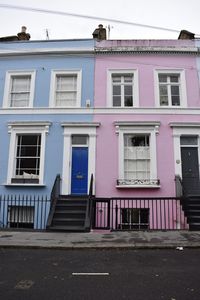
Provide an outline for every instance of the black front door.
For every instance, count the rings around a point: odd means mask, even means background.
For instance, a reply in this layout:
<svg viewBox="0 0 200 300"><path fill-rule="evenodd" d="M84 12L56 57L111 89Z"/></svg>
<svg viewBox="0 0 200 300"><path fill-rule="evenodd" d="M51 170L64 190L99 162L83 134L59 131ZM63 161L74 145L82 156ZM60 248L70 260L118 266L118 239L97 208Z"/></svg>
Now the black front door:
<svg viewBox="0 0 200 300"><path fill-rule="evenodd" d="M186 194L199 194L200 192L199 179L199 168L198 151L198 147L181 147L181 151L182 169L182 177L184 190Z"/></svg>

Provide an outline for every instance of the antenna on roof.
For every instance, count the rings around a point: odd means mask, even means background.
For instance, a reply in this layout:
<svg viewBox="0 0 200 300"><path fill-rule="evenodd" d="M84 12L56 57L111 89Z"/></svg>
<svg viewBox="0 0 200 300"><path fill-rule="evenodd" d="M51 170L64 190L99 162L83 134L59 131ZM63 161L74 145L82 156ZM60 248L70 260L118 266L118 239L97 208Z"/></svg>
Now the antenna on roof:
<svg viewBox="0 0 200 300"><path fill-rule="evenodd" d="M46 40L49 40L49 31L50 30L46 29Z"/></svg>
<svg viewBox="0 0 200 300"><path fill-rule="evenodd" d="M105 27L108 29L108 39L110 39L110 33L112 28L115 28L109 24L109 25Z"/></svg>

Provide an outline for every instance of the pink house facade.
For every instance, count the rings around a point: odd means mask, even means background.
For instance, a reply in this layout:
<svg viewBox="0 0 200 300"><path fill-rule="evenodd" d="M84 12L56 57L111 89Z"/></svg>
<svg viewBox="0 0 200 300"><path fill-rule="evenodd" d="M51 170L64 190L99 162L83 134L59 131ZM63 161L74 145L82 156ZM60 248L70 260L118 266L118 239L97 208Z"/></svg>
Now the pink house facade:
<svg viewBox="0 0 200 300"><path fill-rule="evenodd" d="M112 198L110 218L103 222L101 217L95 221L97 227L106 227L107 222L112 222L114 229L132 229L137 228L162 229L165 222L164 229L180 229L184 228L198 229L197 213L188 216L188 203L194 203L200 194L199 181L200 127L200 104L199 83L197 65L197 49L193 40L147 40L113 41L96 41L95 50L96 54L95 71L94 122L101 124L97 129L96 150L95 194L96 198ZM109 202L104 202L99 201L96 205L96 211L105 216ZM159 209L160 217L155 222L153 215L157 214ZM184 201L176 198L183 197Z"/></svg>

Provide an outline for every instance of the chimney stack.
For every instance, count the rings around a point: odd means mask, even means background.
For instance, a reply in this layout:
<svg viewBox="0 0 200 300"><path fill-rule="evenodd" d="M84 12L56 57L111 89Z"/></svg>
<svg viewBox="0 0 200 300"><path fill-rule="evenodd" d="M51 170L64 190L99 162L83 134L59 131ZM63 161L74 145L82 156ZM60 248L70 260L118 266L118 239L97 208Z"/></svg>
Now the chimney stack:
<svg viewBox="0 0 200 300"><path fill-rule="evenodd" d="M93 38L99 40L106 40L106 29L102 27L104 26L101 24L99 24L98 28L96 28L92 35L93 35Z"/></svg>
<svg viewBox="0 0 200 300"><path fill-rule="evenodd" d="M180 34L179 35L178 39L195 39L195 34L190 32L186 30L181 30Z"/></svg>
<svg viewBox="0 0 200 300"><path fill-rule="evenodd" d="M22 26L21 31L21 32L17 34L19 40L29 40L31 36L30 35L29 33L26 33L26 29L28 29L24 26Z"/></svg>

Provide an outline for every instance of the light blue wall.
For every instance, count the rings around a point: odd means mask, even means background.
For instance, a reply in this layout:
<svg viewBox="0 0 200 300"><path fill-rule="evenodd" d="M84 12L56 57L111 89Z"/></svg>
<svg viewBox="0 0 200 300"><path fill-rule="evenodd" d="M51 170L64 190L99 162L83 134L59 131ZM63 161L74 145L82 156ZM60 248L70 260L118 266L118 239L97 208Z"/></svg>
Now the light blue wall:
<svg viewBox="0 0 200 300"><path fill-rule="evenodd" d="M74 121L78 122L89 121L93 119L92 115L84 114L54 114L51 109L51 114L31 114L30 109L26 115L19 112L14 114L0 114L0 141L1 145L0 150L0 194L20 194L29 195L33 194L42 195L49 195L51 191L55 178L58 173L62 174L63 162L63 128L61 125L62 122L70 122ZM10 134L8 132L8 123L15 121L47 121L52 123L49 129L49 133L46 137L45 160L45 164L44 181L45 187L34 187L22 186L24 187L5 186L7 179L7 173L9 153ZM50 84L51 72L52 69L82 69L82 85L81 106L85 107L85 101L89 98L93 106L94 90L94 59L93 55L74 55L60 54L48 55L41 55L0 57L0 112L2 108L6 70L36 70L36 76L34 100L33 108L48 107L49 103ZM72 40L68 41L62 41L26 42L0 43L0 49L11 49L42 48L73 48L79 49L80 48L89 47L92 49L94 42L93 40L81 40L75 41Z"/></svg>
<svg viewBox="0 0 200 300"><path fill-rule="evenodd" d="M92 106L93 102L94 92L94 55L78 55L56 54L49 55L39 55L7 57L8 58L2 57L0 59L0 106L2 106L4 88L6 71L9 70L13 71L18 70L35 70L36 72L35 92L34 103L34 107L49 107L49 97L50 87L51 71L55 69L78 70L82 70L82 85L81 106L85 107L86 103L86 99L90 99ZM61 46L58 42L55 42L55 47L57 48L68 47L73 48L67 43L61 42ZM41 43L45 49L49 46L50 50L52 46L52 43L47 43L41 42ZM29 43L15 43L17 47L27 45ZM93 40L90 40L90 47L92 48L93 44ZM9 47L14 46L9 43ZM82 47L82 41L79 46ZM2 46L0 42L0 51Z"/></svg>

